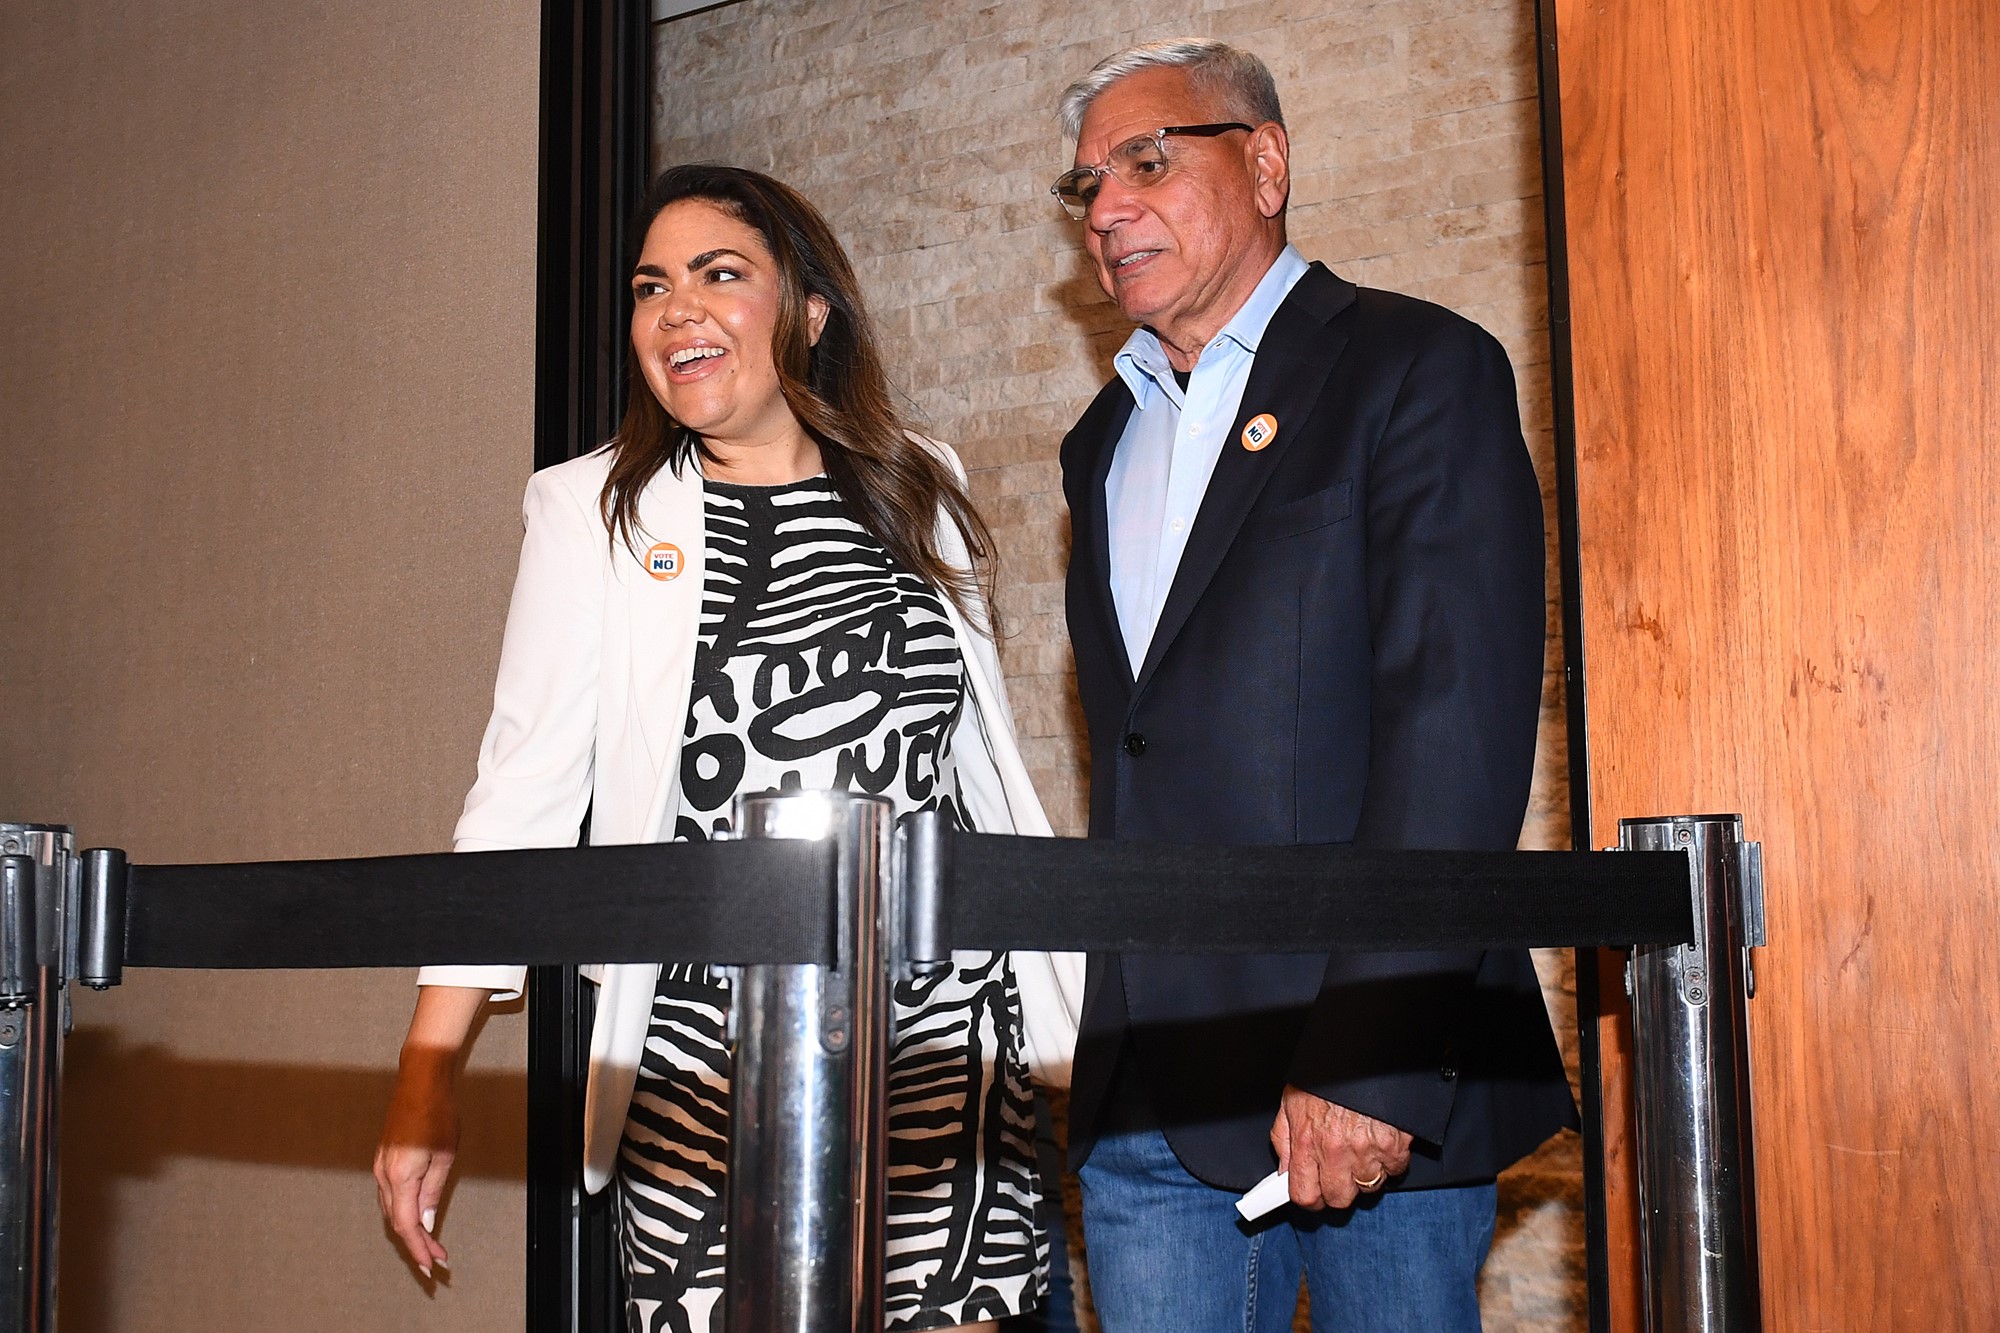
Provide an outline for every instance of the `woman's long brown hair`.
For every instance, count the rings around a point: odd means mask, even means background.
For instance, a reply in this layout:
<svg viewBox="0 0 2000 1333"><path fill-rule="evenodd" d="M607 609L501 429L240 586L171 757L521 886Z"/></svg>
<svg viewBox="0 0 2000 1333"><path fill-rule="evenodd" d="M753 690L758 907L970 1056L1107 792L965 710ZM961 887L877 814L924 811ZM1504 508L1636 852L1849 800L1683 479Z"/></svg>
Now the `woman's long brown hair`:
<svg viewBox="0 0 2000 1333"><path fill-rule="evenodd" d="M657 178L649 193L639 235L670 205L689 199L713 204L759 232L777 264L781 293L772 350L781 390L791 411L819 448L827 475L862 525L905 568L950 597L972 624L992 628L991 583L995 552L991 535L950 466L913 438L896 410L851 265L826 220L800 193L772 178L747 169L709 164L670 167ZM693 458L718 459L697 433L676 422L654 396L628 344L629 399L618 431L608 445L613 459L599 502L611 538L636 550L639 497L663 466L679 471ZM956 568L942 556L937 522L941 512L956 525L980 575ZM829 312L817 344L810 340L807 302L812 295L825 301Z"/></svg>

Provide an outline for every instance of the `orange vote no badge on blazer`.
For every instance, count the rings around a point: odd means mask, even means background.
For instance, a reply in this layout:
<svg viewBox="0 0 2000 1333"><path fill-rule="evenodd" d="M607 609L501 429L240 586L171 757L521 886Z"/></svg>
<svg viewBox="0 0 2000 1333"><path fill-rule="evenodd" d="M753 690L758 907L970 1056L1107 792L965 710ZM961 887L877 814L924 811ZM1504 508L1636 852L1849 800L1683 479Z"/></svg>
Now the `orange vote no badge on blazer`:
<svg viewBox="0 0 2000 1333"><path fill-rule="evenodd" d="M1260 451L1269 445L1278 433L1278 423L1271 414L1261 414L1248 421L1241 434L1241 445L1248 451L1255 452Z"/></svg>
<svg viewBox="0 0 2000 1333"><path fill-rule="evenodd" d="M644 561L646 571L654 580L669 581L679 576L684 567L684 557L680 547L668 542L655 543L645 554Z"/></svg>

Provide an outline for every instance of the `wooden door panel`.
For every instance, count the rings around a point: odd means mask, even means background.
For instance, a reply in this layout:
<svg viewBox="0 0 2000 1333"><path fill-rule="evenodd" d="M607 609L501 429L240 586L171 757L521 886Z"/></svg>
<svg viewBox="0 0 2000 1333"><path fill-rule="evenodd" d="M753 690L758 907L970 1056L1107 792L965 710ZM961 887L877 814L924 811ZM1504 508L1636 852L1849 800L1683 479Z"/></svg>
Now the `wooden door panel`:
<svg viewBox="0 0 2000 1333"><path fill-rule="evenodd" d="M1765 1313L1771 1329L2000 1328L2000 1091L1992 1068L2000 1031L1999 674L1994 665L2000 584L2000 272L2000 7L1982 3L1827 0L1559 0L1558 11L1593 846L1613 844L1617 817L1736 810L1766 847L1771 943L1759 959L1752 1046ZM1633 1255L1613 1227L1613 1264Z"/></svg>

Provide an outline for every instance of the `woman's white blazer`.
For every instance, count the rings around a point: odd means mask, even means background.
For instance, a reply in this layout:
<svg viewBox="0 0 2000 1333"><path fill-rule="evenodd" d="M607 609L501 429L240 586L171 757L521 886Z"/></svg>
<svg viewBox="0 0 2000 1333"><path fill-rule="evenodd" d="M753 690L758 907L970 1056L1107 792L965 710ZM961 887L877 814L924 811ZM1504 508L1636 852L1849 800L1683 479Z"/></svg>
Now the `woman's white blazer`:
<svg viewBox="0 0 2000 1333"><path fill-rule="evenodd" d="M640 497L637 553L609 537L598 502L611 463L608 449L535 473L524 498L525 537L503 642L493 710L481 744L476 778L455 831L454 851L476 851L574 845L587 808L593 845L660 841L679 805L679 753L691 688L704 581L703 490L697 470L663 468ZM972 625L944 598L959 641L971 702L953 748L962 804L981 831L1047 835L1051 832L1017 747L997 654L984 625ZM658 966L620 964L588 969L602 985L591 1045L584 1148L586 1188L599 1190L612 1174L651 1014ZM1031 1065L1044 1081L1066 1082L1082 991L1081 956L1015 953ZM423 968L419 984L477 987L511 999L525 984L525 967ZM664 578L650 571L644 554L661 542L678 548L677 571ZM942 553L963 568L970 563L955 524L939 522ZM962 467L948 446L925 440L963 478Z"/></svg>

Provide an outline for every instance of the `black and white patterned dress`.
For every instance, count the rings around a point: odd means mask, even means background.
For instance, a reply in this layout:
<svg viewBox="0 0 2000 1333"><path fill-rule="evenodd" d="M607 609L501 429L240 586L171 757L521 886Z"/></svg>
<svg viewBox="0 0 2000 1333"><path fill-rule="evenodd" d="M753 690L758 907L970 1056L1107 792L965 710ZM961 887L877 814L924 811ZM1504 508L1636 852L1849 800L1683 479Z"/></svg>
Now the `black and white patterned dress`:
<svg viewBox="0 0 2000 1333"><path fill-rule="evenodd" d="M897 563L859 524L825 477L774 488L704 482L706 561L703 615L681 761L682 795L674 839L699 840L726 826L731 799L741 791L838 788L888 796L898 812L943 807L965 828L950 747L966 704L963 662L940 596ZM1035 1224L1034 1115L1020 1032L1018 995L1005 955L959 954L951 973L894 987L896 1026L889 1073L888 1324L899 1329L936 1328L1018 1313L1039 1301L1046 1278L1046 1244ZM723 1041L729 989L700 965L664 967L619 1159L621 1241L628 1279L627 1321L631 1333L720 1333L723 1275L723 1185L728 1131L730 1054Z"/></svg>

